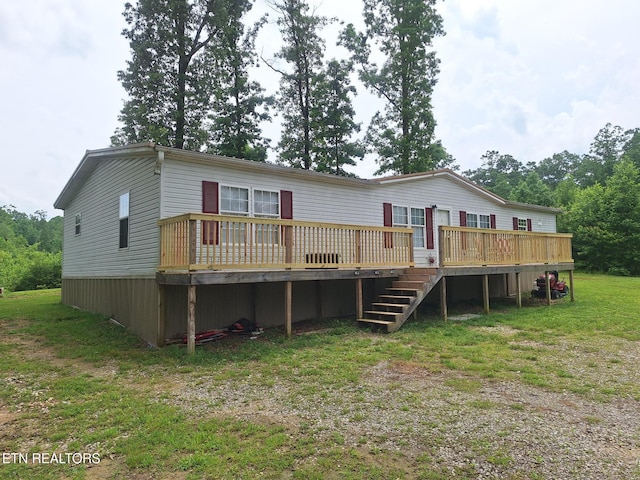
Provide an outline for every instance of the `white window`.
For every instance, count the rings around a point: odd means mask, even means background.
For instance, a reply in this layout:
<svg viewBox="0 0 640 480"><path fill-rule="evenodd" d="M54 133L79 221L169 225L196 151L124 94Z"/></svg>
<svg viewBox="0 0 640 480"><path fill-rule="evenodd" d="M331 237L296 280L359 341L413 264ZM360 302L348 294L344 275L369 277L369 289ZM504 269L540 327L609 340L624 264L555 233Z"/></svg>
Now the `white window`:
<svg viewBox="0 0 640 480"><path fill-rule="evenodd" d="M249 189L245 188L228 186L220 186L220 213L231 215L236 215L249 216ZM223 243L231 244L234 243L245 243L245 223L240 223L223 221L221 224L221 238Z"/></svg>
<svg viewBox="0 0 640 480"><path fill-rule="evenodd" d="M254 215L257 217L269 217L278 218L280 214L279 203L279 192L260 190L254 190L253 200L254 210Z"/></svg>
<svg viewBox="0 0 640 480"><path fill-rule="evenodd" d="M528 229L528 223L526 218L518 218L518 230L521 231L527 231Z"/></svg>
<svg viewBox="0 0 640 480"><path fill-rule="evenodd" d="M119 248L128 248L129 244L129 222L130 200L130 196L129 192L128 192L121 195L119 201Z"/></svg>
<svg viewBox="0 0 640 480"><path fill-rule="evenodd" d="M253 198L254 214L256 217L279 218L280 214L279 192L260 190L253 190ZM279 226L268 224L256 224L255 228L256 232L256 242L260 244L264 243L271 244L279 244Z"/></svg>
<svg viewBox="0 0 640 480"><path fill-rule="evenodd" d="M409 227L408 218L408 211L407 207L393 205L393 226L400 227Z"/></svg>
<svg viewBox="0 0 640 480"><path fill-rule="evenodd" d="M423 208L410 208L403 206L399 206L393 205L393 227L405 227L413 229L413 243L415 248L424 248L425 244L425 212Z"/></svg>
<svg viewBox="0 0 640 480"><path fill-rule="evenodd" d="M491 215L480 214L474 213L466 213L466 226L472 228L491 229Z"/></svg>
<svg viewBox="0 0 640 480"><path fill-rule="evenodd" d="M82 217L81 213L79 213L75 215L75 235L80 235L81 233L81 221Z"/></svg>
<svg viewBox="0 0 640 480"><path fill-rule="evenodd" d="M414 248L425 248L425 210L422 208L411 208L411 226L413 229L413 242Z"/></svg>
<svg viewBox="0 0 640 480"><path fill-rule="evenodd" d="M226 186L221 186L220 191L220 209L221 213L236 215L249 215L249 189L245 188Z"/></svg>

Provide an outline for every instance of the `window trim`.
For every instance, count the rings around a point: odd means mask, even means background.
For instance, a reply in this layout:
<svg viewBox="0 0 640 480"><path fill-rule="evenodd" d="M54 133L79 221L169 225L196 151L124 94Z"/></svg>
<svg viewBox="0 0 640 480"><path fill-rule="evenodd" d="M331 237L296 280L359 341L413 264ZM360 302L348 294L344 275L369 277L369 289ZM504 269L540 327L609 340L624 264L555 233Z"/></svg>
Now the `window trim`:
<svg viewBox="0 0 640 480"><path fill-rule="evenodd" d="M251 216L252 204L252 188L250 187L243 186L231 184L219 184L219 203L218 207L219 209L219 213L224 215L247 216ZM233 188L247 191L247 213L229 210L223 210L223 203L222 192L224 188Z"/></svg>
<svg viewBox="0 0 640 480"><path fill-rule="evenodd" d="M410 228L415 232L416 229L421 229L422 233L421 237L422 245L416 245L415 242L417 237L414 233L413 237L414 241L413 248L426 248L426 218L425 207L418 207L407 205L392 204L391 213L391 219L392 227L397 227ZM405 224L396 222L395 211L396 208L400 208L405 209L406 213L407 223ZM413 224L412 210L421 211L423 223L421 224Z"/></svg>
<svg viewBox="0 0 640 480"><path fill-rule="evenodd" d="M74 222L75 236L80 236L81 234L82 217L82 213L80 212L76 213Z"/></svg>
<svg viewBox="0 0 640 480"><path fill-rule="evenodd" d="M119 236L119 249L121 250L128 249L130 244L130 210L131 200L130 191L127 191L119 196L119 230L118 228ZM126 214L123 214L123 200L126 196ZM126 233L124 229L126 225Z"/></svg>
<svg viewBox="0 0 640 480"><path fill-rule="evenodd" d="M282 202L281 197L280 190L274 190L254 187L250 189L252 211L250 212L250 216L257 218L281 218ZM262 213L258 214L255 211L255 205L256 201L255 196L256 192L261 192L273 194L277 194L277 204L278 210L276 214L266 214Z"/></svg>
<svg viewBox="0 0 640 480"><path fill-rule="evenodd" d="M256 219L264 218L273 219L278 219L282 218L283 210L283 199L282 190L234 184L219 184L218 190L219 200L218 206L220 215L237 216L241 216ZM247 211L243 212L224 210L223 207L222 192L224 188L243 190L247 192ZM273 214L256 213L255 203L256 201L256 192L262 192L277 195L277 213ZM266 235L269 240L266 244L280 244L280 230L274 224L273 228L267 228L262 231L262 235ZM228 232L226 234L221 227L219 234L221 243L226 244ZM260 232L254 231L252 237L257 244ZM241 228L242 234L246 237L247 233L244 228Z"/></svg>
<svg viewBox="0 0 640 480"><path fill-rule="evenodd" d="M492 229L492 222L491 220L492 214L488 214L476 212L465 211L466 227L471 228L488 229ZM471 226L469 220L469 216L474 216L476 225ZM481 217L486 217L487 222L486 227L481 225Z"/></svg>
<svg viewBox="0 0 640 480"><path fill-rule="evenodd" d="M518 218L518 231L529 231L528 224L529 222L527 218L516 217Z"/></svg>

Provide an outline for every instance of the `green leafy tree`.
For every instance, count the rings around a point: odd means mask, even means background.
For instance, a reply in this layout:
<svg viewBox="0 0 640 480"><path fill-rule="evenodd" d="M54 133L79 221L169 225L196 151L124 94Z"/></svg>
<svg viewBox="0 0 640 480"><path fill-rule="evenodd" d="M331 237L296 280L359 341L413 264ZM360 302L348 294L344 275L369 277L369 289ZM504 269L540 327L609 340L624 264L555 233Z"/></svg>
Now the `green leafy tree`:
<svg viewBox="0 0 640 480"><path fill-rule="evenodd" d="M221 33L218 47L212 56L209 51L208 63L212 65L218 74L214 80L214 89L211 107L208 147L208 152L239 158L245 158L258 161L266 161L269 140L263 138L260 123L271 119L267 108L274 102L272 98L264 95L264 90L257 81L250 80L248 72L252 66L257 66L257 55L255 49L255 40L259 30L266 20L264 17L246 32L242 18L251 8L252 4L247 0L230 0L228 9L229 23Z"/></svg>
<svg viewBox="0 0 640 480"><path fill-rule="evenodd" d="M137 5L126 2L124 14L128 27L122 33L129 41L132 57L127 63L126 70L118 72L118 76L129 97L126 101L119 117L123 124L112 138L112 144L121 144L150 141L173 147L200 150L206 142L207 134L205 126L216 73L207 60L209 54L214 56L218 37L228 24L227 0L138 0Z"/></svg>
<svg viewBox="0 0 640 480"><path fill-rule="evenodd" d="M325 44L319 32L330 21L325 17L316 15L309 11L309 6L302 0L282 0L268 3L280 14L277 21L282 36L283 46L275 57L288 65L288 70L276 67L271 61L266 63L281 75L280 90L276 99L276 106L282 117L283 130L278 145L278 162L292 166L309 170L313 168L312 152L313 142L311 111L314 99L313 86L315 80L322 70Z"/></svg>
<svg viewBox="0 0 640 480"><path fill-rule="evenodd" d="M640 172L631 161L623 161L614 166L614 175L608 179L606 186L597 183L578 192L568 215L568 224L574 235L573 244L577 266L587 270L609 272L607 273L640 275L640 251L637 247L640 243Z"/></svg>
<svg viewBox="0 0 640 480"><path fill-rule="evenodd" d="M11 206L0 207L0 286L13 290L59 287L61 282L61 255L62 217L55 217L47 222L45 211L38 211L33 215L28 215L15 209Z"/></svg>
<svg viewBox="0 0 640 480"><path fill-rule="evenodd" d="M519 184L525 180L525 175L530 172L522 163L509 154L500 154L497 150L488 151L481 157L482 165L477 169L464 171L462 174L471 180L496 194L506 198L510 198L512 192Z"/></svg>
<svg viewBox="0 0 640 480"><path fill-rule="evenodd" d="M636 167L640 168L640 128L635 128L627 131L625 133L628 139L623 148L623 152L622 157L627 160L632 162Z"/></svg>
<svg viewBox="0 0 640 480"><path fill-rule="evenodd" d="M392 172L402 174L435 169L443 165L438 162L444 158L442 145L435 142L434 131L436 123L432 111L431 98L439 68L439 61L432 50L432 42L435 37L443 35L442 19L435 9L436 0L363 0L365 31L359 34L351 23L342 33L339 41L351 51L354 63L358 66L360 79L368 88L385 101L385 110L375 114L367 131L366 141L378 155L379 173ZM380 67L371 59L375 57L374 47L378 49L384 60Z"/></svg>
<svg viewBox="0 0 640 480"><path fill-rule="evenodd" d="M535 171L543 182L553 190L564 180L570 176L573 175L581 161L581 156L564 150L563 152L554 154L550 157L544 159L530 169Z"/></svg>
<svg viewBox="0 0 640 480"><path fill-rule="evenodd" d="M311 110L312 147L311 152L316 170L345 176L350 175L344 170L345 166L356 166L356 159L362 159L365 154L365 148L362 142L351 139L360 131L360 125L354 121L355 112L352 104L351 95L355 95L356 89L350 82L349 75L352 68L351 62L332 60L327 65L324 71L313 79L314 100Z"/></svg>
<svg viewBox="0 0 640 480"><path fill-rule="evenodd" d="M537 173L532 171L532 172L527 173L523 180L510 192L508 199L517 202L551 207L555 205L554 196L551 188L542 181Z"/></svg>
<svg viewBox="0 0 640 480"><path fill-rule="evenodd" d="M575 170L575 178L579 185L583 187L591 186L597 183L604 185L609 177L613 175L615 166L620 160L624 151L625 146L629 140L629 135L620 127L607 123L598 133L591 144L589 154L583 156L581 161Z"/></svg>

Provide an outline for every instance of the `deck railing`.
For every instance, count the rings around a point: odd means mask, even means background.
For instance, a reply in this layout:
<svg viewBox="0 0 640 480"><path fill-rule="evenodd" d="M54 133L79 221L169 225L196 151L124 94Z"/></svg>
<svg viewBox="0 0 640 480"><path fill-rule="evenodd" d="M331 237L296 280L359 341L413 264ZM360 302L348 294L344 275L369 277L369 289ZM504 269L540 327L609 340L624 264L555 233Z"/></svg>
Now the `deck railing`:
<svg viewBox="0 0 640 480"><path fill-rule="evenodd" d="M523 231L494 230L463 227L439 226L440 252L440 266L462 266L520 264L547 264L573 262L572 256L571 243L572 234L527 232Z"/></svg>
<svg viewBox="0 0 640 480"><path fill-rule="evenodd" d="M412 229L321 223L278 219L190 213L159 221L161 244L160 270L196 270L282 268L393 267L414 266Z"/></svg>

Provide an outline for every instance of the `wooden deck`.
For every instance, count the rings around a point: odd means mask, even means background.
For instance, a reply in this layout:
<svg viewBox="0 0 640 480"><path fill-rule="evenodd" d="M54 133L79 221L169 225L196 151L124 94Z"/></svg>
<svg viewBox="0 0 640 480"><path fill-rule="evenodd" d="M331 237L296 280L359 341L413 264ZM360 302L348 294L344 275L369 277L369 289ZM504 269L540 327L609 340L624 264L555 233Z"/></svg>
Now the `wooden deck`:
<svg viewBox="0 0 640 480"><path fill-rule="evenodd" d="M441 267L462 266L519 265L539 265L563 263L572 263L571 239L573 234L497 230L447 226L439 227L440 263Z"/></svg>
<svg viewBox="0 0 640 480"><path fill-rule="evenodd" d="M412 229L336 224L277 219L189 213L160 221L160 258L156 279L160 287L160 306L165 304L164 286L186 286L188 294L187 336L189 353L195 350L195 307L197 286L218 284L280 282L284 285L285 325L287 334L291 335L292 313L292 282L347 280L355 280L357 318L364 322L383 325L389 332L398 329L432 289L439 285L443 318L447 316L447 278L459 276L481 276L485 311L489 312L489 275L515 274L518 299L521 295L520 274L524 272L548 272L552 270L566 270L570 271L571 297L573 301L573 261L571 253L571 234L508 231L447 226L439 226L439 260L423 278L416 277ZM391 287L365 312L363 303L363 280L373 278L395 279Z"/></svg>
<svg viewBox="0 0 640 480"><path fill-rule="evenodd" d="M412 229L322 223L277 219L190 213L160 221L161 255L158 271L238 270L283 269L383 268L404 267L414 266Z"/></svg>

